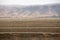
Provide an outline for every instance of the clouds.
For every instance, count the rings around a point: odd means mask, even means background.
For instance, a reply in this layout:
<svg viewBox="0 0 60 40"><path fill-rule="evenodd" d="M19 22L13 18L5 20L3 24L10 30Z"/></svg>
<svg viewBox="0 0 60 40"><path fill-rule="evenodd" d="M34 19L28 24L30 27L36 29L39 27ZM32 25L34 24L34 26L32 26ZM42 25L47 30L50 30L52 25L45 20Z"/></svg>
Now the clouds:
<svg viewBox="0 0 60 40"><path fill-rule="evenodd" d="M60 0L0 0L0 6L1 4L4 5L32 5L41 4L39 5L44 4L56 3L60 3Z"/></svg>

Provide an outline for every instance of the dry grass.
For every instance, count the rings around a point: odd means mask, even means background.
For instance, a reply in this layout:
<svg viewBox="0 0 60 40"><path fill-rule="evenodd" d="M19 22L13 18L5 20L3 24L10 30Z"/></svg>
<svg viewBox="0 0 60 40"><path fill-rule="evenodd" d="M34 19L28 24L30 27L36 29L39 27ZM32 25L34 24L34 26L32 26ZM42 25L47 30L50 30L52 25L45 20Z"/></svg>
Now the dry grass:
<svg viewBox="0 0 60 40"><path fill-rule="evenodd" d="M59 29L60 30L60 28L29 28L28 30L27 28L19 28L19 27L60 27L60 19L56 18L55 19L52 19L52 18L51 19L34 19L34 20L31 20L29 19L29 20L20 20L20 19L0 19L0 40L60 40L60 34L52 34L52 35L50 33L60 33ZM29 33L26 33L26 34L25 33L17 33L17 32L32 32L32 34ZM38 32L44 32L42 34ZM47 32L47 34L45 36L44 33L46 33ZM14 28L14 27L17 27L17 28ZM4 32L7 32L7 33L4 33ZM13 32L15 32L14 34ZM33 33L34 31L35 33ZM8 33L8 32L10 32ZM5 27L6 27L6 28ZM12 32L12 33L11 32ZM17 33L17 34L16 33ZM49 33L49 34L48 34Z"/></svg>
<svg viewBox="0 0 60 40"><path fill-rule="evenodd" d="M56 34L58 35L48 35L46 38L44 35L40 34L0 34L0 40L60 40L60 35Z"/></svg>
<svg viewBox="0 0 60 40"><path fill-rule="evenodd" d="M14 19L16 20L12 19L0 19L0 27L60 27L60 19L58 18L53 19L55 18L49 18L51 19L47 18L47 19L42 18L40 19L35 19L37 20L33 19L35 20L28 19L30 20L26 20Z"/></svg>

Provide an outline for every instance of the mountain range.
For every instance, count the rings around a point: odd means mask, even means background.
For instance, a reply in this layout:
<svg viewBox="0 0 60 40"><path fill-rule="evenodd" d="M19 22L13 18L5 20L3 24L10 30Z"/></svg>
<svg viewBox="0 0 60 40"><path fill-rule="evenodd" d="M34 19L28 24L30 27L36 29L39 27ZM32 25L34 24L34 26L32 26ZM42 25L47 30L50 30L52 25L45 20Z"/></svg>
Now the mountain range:
<svg viewBox="0 0 60 40"><path fill-rule="evenodd" d="M28 6L18 5L0 5L0 17L6 17L19 18L36 18L36 17L40 18L43 17L41 18L49 17L47 18L52 17L60 17L60 3L58 3L56 4L43 5L32 5Z"/></svg>

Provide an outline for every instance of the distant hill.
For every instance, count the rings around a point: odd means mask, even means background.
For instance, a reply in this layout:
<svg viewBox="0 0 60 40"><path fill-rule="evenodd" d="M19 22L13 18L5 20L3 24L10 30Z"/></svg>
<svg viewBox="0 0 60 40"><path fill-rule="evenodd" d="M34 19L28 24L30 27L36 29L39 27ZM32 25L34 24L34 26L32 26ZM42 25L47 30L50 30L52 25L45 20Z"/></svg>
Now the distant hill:
<svg viewBox="0 0 60 40"><path fill-rule="evenodd" d="M28 18L34 18L38 17L39 18L44 17L42 18L49 17L47 18L52 17L60 17L60 4L50 4L48 5L33 5L27 6L15 5L10 5L8 6L4 5L0 5L0 17L12 17L25 18L25 17Z"/></svg>

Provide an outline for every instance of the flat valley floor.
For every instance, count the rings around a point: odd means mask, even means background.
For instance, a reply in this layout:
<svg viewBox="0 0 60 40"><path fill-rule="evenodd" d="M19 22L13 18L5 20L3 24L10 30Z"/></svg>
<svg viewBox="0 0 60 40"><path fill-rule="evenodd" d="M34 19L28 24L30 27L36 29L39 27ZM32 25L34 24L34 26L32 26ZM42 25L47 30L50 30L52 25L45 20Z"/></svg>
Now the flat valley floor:
<svg viewBox="0 0 60 40"><path fill-rule="evenodd" d="M19 19L15 19L11 18L13 19L8 19L0 18L0 40L60 40L60 18L44 18L36 19L30 20L32 19L26 20L22 19L24 20L22 20L18 18Z"/></svg>
<svg viewBox="0 0 60 40"><path fill-rule="evenodd" d="M44 18L36 19L38 18L34 19L24 19L14 18L16 19L12 18L8 19L10 18L0 18L0 27L60 27L60 18Z"/></svg>

